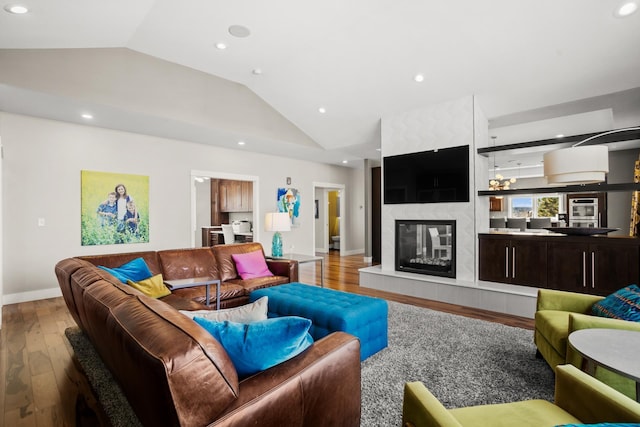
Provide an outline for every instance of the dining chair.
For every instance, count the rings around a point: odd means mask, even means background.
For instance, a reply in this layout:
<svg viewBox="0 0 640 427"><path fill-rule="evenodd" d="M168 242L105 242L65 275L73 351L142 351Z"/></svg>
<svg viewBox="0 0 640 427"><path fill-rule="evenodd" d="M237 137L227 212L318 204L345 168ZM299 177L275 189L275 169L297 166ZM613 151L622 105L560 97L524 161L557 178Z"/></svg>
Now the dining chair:
<svg viewBox="0 0 640 427"><path fill-rule="evenodd" d="M490 228L505 228L506 226L506 221L504 217L499 217L501 218L490 218Z"/></svg>
<svg viewBox="0 0 640 427"><path fill-rule="evenodd" d="M432 247L432 258L443 258L441 257L448 258L449 256L449 249L450 247L446 245L442 245L440 240L440 236L436 228L429 228L429 232L431 237ZM444 256L442 256L442 251L444 251ZM436 256L439 254L440 252L440 256Z"/></svg>
<svg viewBox="0 0 640 427"><path fill-rule="evenodd" d="M526 231L526 229L527 223L526 218L507 218L507 228L516 229L520 229L520 231Z"/></svg>
<svg viewBox="0 0 640 427"><path fill-rule="evenodd" d="M224 243L225 244L229 244L236 243L235 236L232 225L228 224L223 224L221 225L223 233Z"/></svg>
<svg viewBox="0 0 640 427"><path fill-rule="evenodd" d="M529 228L532 229L540 229L547 228L551 227L551 219L547 217L548 218L531 218L529 222Z"/></svg>

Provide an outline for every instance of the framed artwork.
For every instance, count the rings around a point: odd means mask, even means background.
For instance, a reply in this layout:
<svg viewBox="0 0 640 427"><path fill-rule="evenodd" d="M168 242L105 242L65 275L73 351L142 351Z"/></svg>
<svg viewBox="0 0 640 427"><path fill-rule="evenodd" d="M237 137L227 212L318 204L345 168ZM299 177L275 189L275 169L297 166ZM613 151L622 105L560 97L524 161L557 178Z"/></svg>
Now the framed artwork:
<svg viewBox="0 0 640 427"><path fill-rule="evenodd" d="M291 188L278 188L277 193L277 204L278 212L285 212L289 213L289 217L291 220L292 227L296 227L300 225L299 221L300 213L300 195L297 189Z"/></svg>
<svg viewBox="0 0 640 427"><path fill-rule="evenodd" d="M149 243L149 176L89 171L81 171L81 246L135 243Z"/></svg>

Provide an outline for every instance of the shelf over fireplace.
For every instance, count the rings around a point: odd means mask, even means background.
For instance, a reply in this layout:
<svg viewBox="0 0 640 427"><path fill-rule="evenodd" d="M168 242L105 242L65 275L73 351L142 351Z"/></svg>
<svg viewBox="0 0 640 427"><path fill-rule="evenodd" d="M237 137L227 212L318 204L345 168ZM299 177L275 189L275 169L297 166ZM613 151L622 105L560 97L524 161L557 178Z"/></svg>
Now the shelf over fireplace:
<svg viewBox="0 0 640 427"><path fill-rule="evenodd" d="M395 220L395 270L399 271L456 278L456 244L456 220Z"/></svg>

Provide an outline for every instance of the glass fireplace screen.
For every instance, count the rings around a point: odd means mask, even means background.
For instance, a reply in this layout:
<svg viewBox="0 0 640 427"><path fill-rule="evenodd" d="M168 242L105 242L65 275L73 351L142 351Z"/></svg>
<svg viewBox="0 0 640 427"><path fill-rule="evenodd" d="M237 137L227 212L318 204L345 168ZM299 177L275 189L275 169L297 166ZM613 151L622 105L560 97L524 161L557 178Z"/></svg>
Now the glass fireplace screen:
<svg viewBox="0 0 640 427"><path fill-rule="evenodd" d="M397 271L409 272L422 274L452 277L456 276L455 264L456 252L455 220L396 220L395 245L395 266Z"/></svg>

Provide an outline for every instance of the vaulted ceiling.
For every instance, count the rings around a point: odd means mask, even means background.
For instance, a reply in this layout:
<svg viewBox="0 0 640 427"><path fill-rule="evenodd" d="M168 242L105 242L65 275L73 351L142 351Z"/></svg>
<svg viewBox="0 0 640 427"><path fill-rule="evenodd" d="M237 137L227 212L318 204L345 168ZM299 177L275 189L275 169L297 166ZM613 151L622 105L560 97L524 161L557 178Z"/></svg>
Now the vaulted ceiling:
<svg viewBox="0 0 640 427"><path fill-rule="evenodd" d="M22 15L0 12L0 49L125 48L222 78L245 86L300 130L303 139L300 158L313 140L308 157L317 159L318 146L324 153L322 161L339 163L344 159L356 164L362 158L378 159L380 118L474 94L488 119L493 119L640 87L640 11L624 18L616 16L619 0L455 0L328 0L317 2L302 0L183 0L178 2L163 0L67 0L59 3L48 0L20 0L30 11ZM1 108L11 112L13 103L5 102ZM424 78L420 83L414 79L419 73ZM215 47L223 42L225 49Z"/></svg>

